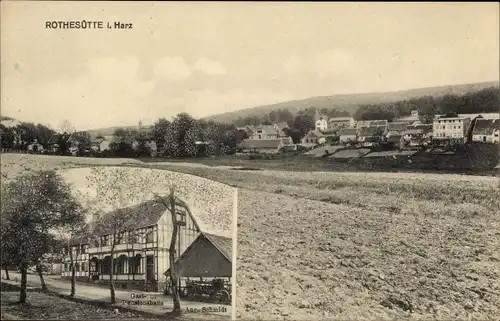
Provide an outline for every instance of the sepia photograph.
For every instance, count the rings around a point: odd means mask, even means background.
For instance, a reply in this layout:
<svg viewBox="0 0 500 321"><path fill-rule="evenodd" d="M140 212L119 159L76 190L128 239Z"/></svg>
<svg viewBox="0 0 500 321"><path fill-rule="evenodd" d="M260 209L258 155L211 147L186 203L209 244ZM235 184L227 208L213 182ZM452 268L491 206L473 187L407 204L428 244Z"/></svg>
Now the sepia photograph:
<svg viewBox="0 0 500 321"><path fill-rule="evenodd" d="M319 2L24 1L1 1L0 140L1 320L17 320L496 320L500 313L500 9L499 3L449 2L419 3Z"/></svg>

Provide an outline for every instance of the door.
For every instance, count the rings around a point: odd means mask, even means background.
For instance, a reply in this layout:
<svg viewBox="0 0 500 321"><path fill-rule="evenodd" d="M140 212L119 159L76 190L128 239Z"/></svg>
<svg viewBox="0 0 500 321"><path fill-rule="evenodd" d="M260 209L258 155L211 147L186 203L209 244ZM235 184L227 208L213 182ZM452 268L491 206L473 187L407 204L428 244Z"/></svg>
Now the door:
<svg viewBox="0 0 500 321"><path fill-rule="evenodd" d="M154 256L152 255L147 255L146 258L146 277L147 281L150 281L155 280L155 271Z"/></svg>

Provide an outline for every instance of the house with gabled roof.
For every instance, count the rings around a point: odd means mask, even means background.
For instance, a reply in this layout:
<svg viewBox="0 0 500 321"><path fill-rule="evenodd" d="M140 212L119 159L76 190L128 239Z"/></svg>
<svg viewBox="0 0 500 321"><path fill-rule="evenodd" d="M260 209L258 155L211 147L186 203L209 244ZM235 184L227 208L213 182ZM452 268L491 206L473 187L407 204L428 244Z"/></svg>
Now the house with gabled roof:
<svg viewBox="0 0 500 321"><path fill-rule="evenodd" d="M326 141L326 135L322 132L319 130L315 129L310 131L302 138L301 143L305 145L312 144L320 144Z"/></svg>
<svg viewBox="0 0 500 321"><path fill-rule="evenodd" d="M500 119L493 119L477 118L474 123L474 127L472 131L472 141L481 142L494 143L498 143L499 141Z"/></svg>
<svg viewBox="0 0 500 321"><path fill-rule="evenodd" d="M340 130L339 135L339 139L340 143L344 144L351 143L355 143L357 140L357 131L359 131L355 128L344 128Z"/></svg>
<svg viewBox="0 0 500 321"><path fill-rule="evenodd" d="M387 126L371 126L367 127L363 127L358 129L358 136L357 141L363 145L361 146L368 147L369 147L377 144L381 142L385 133L386 127Z"/></svg>
<svg viewBox="0 0 500 321"><path fill-rule="evenodd" d="M232 274L232 240L226 237L207 233L200 233L196 239L191 244L175 262L176 270L179 277L184 278L231 278ZM169 277L169 269L164 272L165 276Z"/></svg>
<svg viewBox="0 0 500 321"><path fill-rule="evenodd" d="M344 128L353 128L355 124L355 121L353 117L333 117L328 119L328 128L331 130L338 130Z"/></svg>
<svg viewBox="0 0 500 321"><path fill-rule="evenodd" d="M239 147L243 152L249 152L264 153L273 154L278 153L281 148L286 145L283 139L247 139L242 141Z"/></svg>

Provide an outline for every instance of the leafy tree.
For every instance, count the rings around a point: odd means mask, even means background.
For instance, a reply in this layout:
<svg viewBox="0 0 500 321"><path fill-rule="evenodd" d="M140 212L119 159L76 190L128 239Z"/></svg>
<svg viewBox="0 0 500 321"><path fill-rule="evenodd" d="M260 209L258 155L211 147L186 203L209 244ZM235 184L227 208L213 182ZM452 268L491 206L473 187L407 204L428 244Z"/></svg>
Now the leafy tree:
<svg viewBox="0 0 500 321"><path fill-rule="evenodd" d="M315 128L314 118L306 114L303 115L300 115L296 116L292 127L300 132L300 138L304 137L310 130Z"/></svg>
<svg viewBox="0 0 500 321"><path fill-rule="evenodd" d="M293 128L286 128L282 131L288 136L291 137L294 144L298 144L305 135L306 134L297 129Z"/></svg>
<svg viewBox="0 0 500 321"><path fill-rule="evenodd" d="M152 134L153 138L158 145L162 146L166 143L165 138L168 134L168 131L171 124L172 123L164 118L160 118L154 125L153 127Z"/></svg>
<svg viewBox="0 0 500 321"><path fill-rule="evenodd" d="M15 133L13 129L11 127L7 127L2 124L0 124L0 140L1 148L6 149L12 149L14 146L15 137Z"/></svg>
<svg viewBox="0 0 500 321"><path fill-rule="evenodd" d="M200 141L201 137L201 129L197 121L193 119L193 121L189 124L187 129L185 132L182 143L183 149L183 156L194 157L192 156L197 156L198 152L198 147L196 144L197 141Z"/></svg>
<svg viewBox="0 0 500 321"><path fill-rule="evenodd" d="M53 229L70 226L81 218L82 209L80 205L73 197L69 187L60 176L53 171L40 171L19 176L5 185L2 191L2 204L1 208L2 226L2 252L7 251L11 262L20 267L21 277L20 302L25 304L27 295L27 269L30 264L39 264L43 258L44 254L50 253L54 243Z"/></svg>

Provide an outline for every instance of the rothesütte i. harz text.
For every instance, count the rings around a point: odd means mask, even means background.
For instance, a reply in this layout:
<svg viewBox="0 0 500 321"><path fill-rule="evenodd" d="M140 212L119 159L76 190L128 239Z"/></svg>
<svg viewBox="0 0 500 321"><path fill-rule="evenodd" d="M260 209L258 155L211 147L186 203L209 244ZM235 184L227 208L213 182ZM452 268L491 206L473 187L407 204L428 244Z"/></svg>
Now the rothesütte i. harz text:
<svg viewBox="0 0 500 321"><path fill-rule="evenodd" d="M91 20L77 20L73 21L45 21L45 29L132 29L134 24L127 22L116 21L114 22L94 21Z"/></svg>

